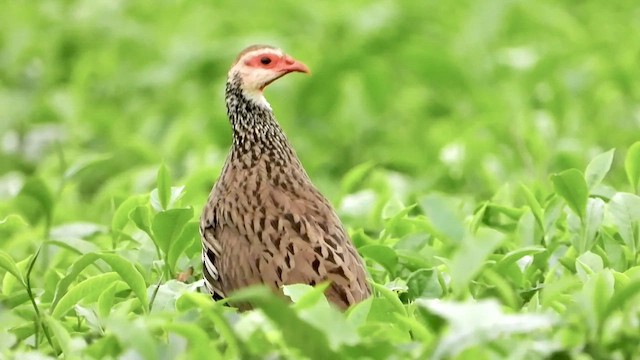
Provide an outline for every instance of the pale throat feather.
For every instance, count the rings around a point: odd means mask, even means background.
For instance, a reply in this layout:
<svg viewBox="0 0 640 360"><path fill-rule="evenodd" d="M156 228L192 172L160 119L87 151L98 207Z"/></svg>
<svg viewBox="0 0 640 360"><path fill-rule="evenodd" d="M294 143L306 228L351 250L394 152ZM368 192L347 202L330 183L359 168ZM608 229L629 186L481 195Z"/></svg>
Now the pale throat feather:
<svg viewBox="0 0 640 360"><path fill-rule="evenodd" d="M252 90L244 88L243 89L243 93L245 97L249 100L253 102L257 105L265 108L269 110L272 110L271 106L264 96L264 95L262 90Z"/></svg>

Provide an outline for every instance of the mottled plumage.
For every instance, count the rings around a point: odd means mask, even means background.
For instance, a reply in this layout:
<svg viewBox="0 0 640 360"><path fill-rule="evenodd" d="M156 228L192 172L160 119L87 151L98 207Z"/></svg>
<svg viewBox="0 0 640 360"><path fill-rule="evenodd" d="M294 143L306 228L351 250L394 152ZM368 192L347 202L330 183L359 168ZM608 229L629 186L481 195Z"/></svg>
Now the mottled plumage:
<svg viewBox="0 0 640 360"><path fill-rule="evenodd" d="M326 293L329 300L343 309L366 298L371 294L363 264L330 203L314 186L302 166L262 94L264 87L281 76L293 71L308 72L307 67L274 48L266 46L252 46L241 53L230 71L226 87L226 101L228 117L233 128L233 144L221 174L213 189L201 217L201 231L203 246L203 271L207 286L216 300L234 291L253 284L263 283L275 289L285 284L303 283L313 285L329 280L331 284Z"/></svg>

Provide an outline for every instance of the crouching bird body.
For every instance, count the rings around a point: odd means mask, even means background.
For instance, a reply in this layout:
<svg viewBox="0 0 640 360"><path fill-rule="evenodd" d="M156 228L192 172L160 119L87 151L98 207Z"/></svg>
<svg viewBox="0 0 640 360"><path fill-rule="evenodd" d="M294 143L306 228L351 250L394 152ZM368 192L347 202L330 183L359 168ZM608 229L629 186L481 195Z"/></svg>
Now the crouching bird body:
<svg viewBox="0 0 640 360"><path fill-rule="evenodd" d="M253 284L264 284L277 291L282 285L299 283L315 285L328 280L327 298L338 307L344 309L370 296L371 292L367 281L364 265L331 205L312 183L274 116L270 106L263 96L263 89L272 82L291 72L309 72L307 67L275 48L267 46L252 46L241 52L228 74L225 96L228 116L233 129L233 143L221 174L212 191L202 214L200 229L203 247L202 255L205 284L215 300Z"/></svg>

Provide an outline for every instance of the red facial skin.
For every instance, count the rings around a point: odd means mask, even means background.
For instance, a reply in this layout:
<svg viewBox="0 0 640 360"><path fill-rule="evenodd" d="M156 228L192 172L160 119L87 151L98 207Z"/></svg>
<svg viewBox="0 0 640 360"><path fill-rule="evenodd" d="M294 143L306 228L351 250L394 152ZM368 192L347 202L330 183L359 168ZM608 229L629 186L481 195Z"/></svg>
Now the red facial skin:
<svg viewBox="0 0 640 360"><path fill-rule="evenodd" d="M246 61L247 65L259 68L268 69L279 72L286 72L284 73L297 72L310 73L309 68L304 64L294 59L288 55L280 56L270 53L265 53L253 57Z"/></svg>
<svg viewBox="0 0 640 360"><path fill-rule="evenodd" d="M272 82L285 75L292 72L300 72L309 74L310 72L309 68L303 63L294 59L288 55L281 56L271 53L265 53L254 56L245 62L246 65L258 68L270 70L278 74L279 75L263 86L261 90Z"/></svg>

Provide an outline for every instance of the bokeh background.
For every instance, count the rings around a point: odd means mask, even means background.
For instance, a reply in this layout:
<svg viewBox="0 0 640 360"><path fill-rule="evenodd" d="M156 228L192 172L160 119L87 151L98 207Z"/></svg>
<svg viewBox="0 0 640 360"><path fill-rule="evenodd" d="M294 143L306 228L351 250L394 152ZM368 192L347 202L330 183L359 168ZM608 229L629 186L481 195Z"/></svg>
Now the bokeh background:
<svg viewBox="0 0 640 360"><path fill-rule="evenodd" d="M311 66L313 76L292 75L270 86L266 95L310 175L352 225L376 226L376 214L362 220L357 209L395 198L407 204L420 194L435 191L482 199L489 198L507 184L523 182L541 191L549 187L548 174L572 167L583 169L592 156L614 147L621 153L640 136L640 6L637 1L484 0L480 1L182 1L46 0L38 1L3 1L0 13L0 219L9 212L11 200L33 176L43 180L56 196L55 224L73 221L109 222L115 208L125 197L153 189L158 166L165 161L177 185L186 185L185 203L201 207L224 161L231 139L222 98L226 72L238 52L249 44L265 43L277 46ZM625 187L621 157L617 157L607 182Z"/></svg>

